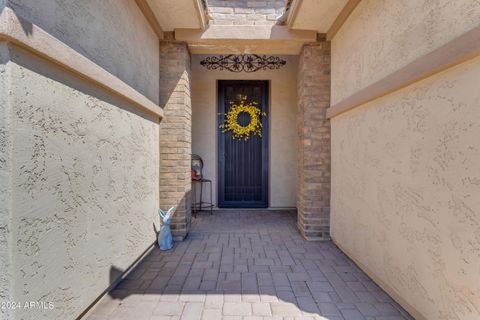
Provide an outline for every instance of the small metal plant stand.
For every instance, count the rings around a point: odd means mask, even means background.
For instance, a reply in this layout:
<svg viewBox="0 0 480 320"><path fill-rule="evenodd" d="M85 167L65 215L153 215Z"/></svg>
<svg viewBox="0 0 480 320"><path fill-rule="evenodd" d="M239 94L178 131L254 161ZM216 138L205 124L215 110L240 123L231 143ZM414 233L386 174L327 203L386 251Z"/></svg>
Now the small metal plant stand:
<svg viewBox="0 0 480 320"><path fill-rule="evenodd" d="M192 205L192 212L196 218L198 212L200 212L204 210L209 210L211 215L212 214L213 214L212 191L212 181L207 179L203 179L199 180L192 180L192 190L194 202L193 200ZM209 188L209 201L203 201L203 189L204 184L207 184ZM197 203L196 199L196 195L197 195L196 191L198 185L200 189L199 200Z"/></svg>
<svg viewBox="0 0 480 320"><path fill-rule="evenodd" d="M202 211L205 209L210 211L210 214L213 214L212 187L212 181L208 179L204 179L202 174L203 166L203 161L201 157L195 154L192 154L192 210L192 214L196 217L198 212ZM203 194L204 184L207 184L208 189L209 193L209 201L203 201ZM199 193L199 199L197 202L197 190L198 186L200 188Z"/></svg>

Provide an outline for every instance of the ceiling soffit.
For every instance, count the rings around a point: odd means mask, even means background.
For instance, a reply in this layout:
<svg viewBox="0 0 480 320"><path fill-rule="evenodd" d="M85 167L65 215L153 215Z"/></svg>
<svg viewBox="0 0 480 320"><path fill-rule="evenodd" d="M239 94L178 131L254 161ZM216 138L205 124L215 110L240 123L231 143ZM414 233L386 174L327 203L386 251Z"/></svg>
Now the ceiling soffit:
<svg viewBox="0 0 480 320"><path fill-rule="evenodd" d="M202 0L145 0L156 18L163 31L173 31L178 28L199 29L205 28L207 22L205 12L203 8Z"/></svg>
<svg viewBox="0 0 480 320"><path fill-rule="evenodd" d="M276 54L298 54L305 43L317 41L317 33L327 33L333 26L338 25L338 16L351 0L293 0L289 2L290 8L285 26L275 25L271 26L261 25L209 25L207 20L208 14L204 9L203 0L141 0L148 4L162 31L175 33L175 40L186 41L189 45L191 52L198 54L253 53Z"/></svg>
<svg viewBox="0 0 480 320"><path fill-rule="evenodd" d="M313 30L319 33L327 33L344 7L345 7L350 0L293 0L290 6L289 15L287 21L289 28L303 30Z"/></svg>
<svg viewBox="0 0 480 320"><path fill-rule="evenodd" d="M175 29L175 39L181 41L187 42L192 53L197 54L225 54L229 53L244 54L254 53L263 54L287 54L294 55L299 54L301 49L305 43L317 41L317 34L315 31L295 30L291 30L286 26L232 26L210 25L205 30Z"/></svg>

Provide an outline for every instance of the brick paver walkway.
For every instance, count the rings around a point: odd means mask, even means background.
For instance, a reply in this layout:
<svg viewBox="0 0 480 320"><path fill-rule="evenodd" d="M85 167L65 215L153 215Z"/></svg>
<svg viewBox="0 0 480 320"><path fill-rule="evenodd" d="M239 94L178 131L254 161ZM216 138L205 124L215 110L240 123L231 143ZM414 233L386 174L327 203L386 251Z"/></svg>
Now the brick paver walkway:
<svg viewBox="0 0 480 320"><path fill-rule="evenodd" d="M150 320L171 319L204 319L208 320L223 319L239 320L282 319L326 319L330 320L345 319L395 320L412 318L335 246L330 242L306 242L300 236L295 225L295 216L292 212L252 211L220 211L211 216L202 214L196 219L189 237L169 252L161 252L157 247L105 298L99 303L88 318L92 320L119 319Z"/></svg>

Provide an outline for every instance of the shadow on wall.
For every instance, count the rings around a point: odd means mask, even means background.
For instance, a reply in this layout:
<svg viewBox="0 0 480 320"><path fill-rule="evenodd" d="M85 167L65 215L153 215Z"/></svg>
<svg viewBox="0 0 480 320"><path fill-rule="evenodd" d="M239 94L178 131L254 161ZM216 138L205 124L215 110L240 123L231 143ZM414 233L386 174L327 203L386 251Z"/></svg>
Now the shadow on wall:
<svg viewBox="0 0 480 320"><path fill-rule="evenodd" d="M190 97L190 85L191 81L190 76L190 55L188 50L186 44L167 41L161 41L160 46L160 62L159 101L159 106L163 109L169 106L175 107L175 105L184 105L187 101L184 100ZM186 104L190 107L190 102Z"/></svg>
<svg viewBox="0 0 480 320"><path fill-rule="evenodd" d="M132 270L125 270L115 267L117 266L112 266L110 267L109 276L109 283L112 288L115 288L120 282L122 277L127 271L131 273L135 268L134 266ZM152 222L152 229L154 238L157 239L158 237L159 229L158 229L156 224ZM153 245L156 248L153 250L158 250L159 252L158 244L157 240L156 240ZM140 262L144 259L140 259L136 261L131 265L135 265L137 263L142 263ZM148 257L151 253L145 257L144 258ZM159 226L160 224L160 218L159 220ZM146 251L150 250L151 246L148 250Z"/></svg>
<svg viewBox="0 0 480 320"><path fill-rule="evenodd" d="M114 266L112 266L110 267L109 278L109 283L114 285L114 284L119 282L121 279L121 278L125 271Z"/></svg>
<svg viewBox="0 0 480 320"><path fill-rule="evenodd" d="M73 89L71 91L79 91L88 96L110 104L112 108L117 107L131 113L153 122L159 123L158 116L143 111L122 98L118 97L104 89L94 84L80 78L76 75L53 63L47 63L40 57L28 53L24 50L15 46L11 46L11 60L15 63L44 77L50 81L52 80ZM91 100L85 104L92 108L96 107L95 101ZM66 107L77 107L72 105L68 105L68 99L66 99Z"/></svg>
<svg viewBox="0 0 480 320"><path fill-rule="evenodd" d="M25 20L19 15L17 13L14 8L10 8L15 14L22 27L24 33L28 36L32 35L33 31L33 24ZM2 13L5 7L0 4L0 10L0 14ZM2 0L0 0L0 2L1 4Z"/></svg>
<svg viewBox="0 0 480 320"><path fill-rule="evenodd" d="M109 283L112 288L113 288L118 285L122 279L122 277L127 271L130 272L135 269L135 267L131 270L124 270L116 267L116 266L112 266L110 267L109 276ZM156 224L152 222L152 229L154 238L157 239L159 231ZM156 239L153 245L158 251L158 244ZM142 259L139 259L132 264L133 266L137 263L142 261ZM146 251L150 250L150 246Z"/></svg>
<svg viewBox="0 0 480 320"><path fill-rule="evenodd" d="M161 76L160 83L160 93L159 106L163 109L169 110L169 106L171 109L175 109L175 105L179 105L183 106L187 102L183 100L187 97L181 96L182 93L190 97L190 71L183 69L179 71L170 72L168 76Z"/></svg>

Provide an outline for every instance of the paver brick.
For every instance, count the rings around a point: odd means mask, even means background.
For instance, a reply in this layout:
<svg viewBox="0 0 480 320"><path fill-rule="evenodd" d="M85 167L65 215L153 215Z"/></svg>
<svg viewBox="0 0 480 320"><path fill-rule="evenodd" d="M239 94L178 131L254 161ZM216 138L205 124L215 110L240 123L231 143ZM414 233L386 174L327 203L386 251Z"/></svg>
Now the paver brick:
<svg viewBox="0 0 480 320"><path fill-rule="evenodd" d="M371 303L367 303L361 302L363 303L357 303L355 304L358 310L365 316L375 316L379 315L379 313L377 309Z"/></svg>
<svg viewBox="0 0 480 320"><path fill-rule="evenodd" d="M223 315L227 316L231 315L236 316L248 316L252 314L252 307L250 303L240 302L225 302L223 306Z"/></svg>
<svg viewBox="0 0 480 320"><path fill-rule="evenodd" d="M225 316L225 315L221 318L224 320L242 320L242 316Z"/></svg>
<svg viewBox="0 0 480 320"><path fill-rule="evenodd" d="M222 309L223 305L223 294L218 293L214 293L206 295L205 306L205 308L212 309Z"/></svg>
<svg viewBox="0 0 480 320"><path fill-rule="evenodd" d="M201 317L203 309L203 303L197 302L187 302L184 308L184 310L182 314L180 319L183 320L197 320L201 319Z"/></svg>
<svg viewBox="0 0 480 320"><path fill-rule="evenodd" d="M261 302L276 302L278 301L278 297L276 296L276 292L275 288L271 287L259 287L259 293Z"/></svg>
<svg viewBox="0 0 480 320"><path fill-rule="evenodd" d="M400 314L399 312L392 304L388 303L374 303L375 308L379 311L379 315L382 316L396 316Z"/></svg>
<svg viewBox="0 0 480 320"><path fill-rule="evenodd" d="M243 293L242 296L242 301L245 302L249 302L251 303L256 302L260 302L260 295L256 293Z"/></svg>
<svg viewBox="0 0 480 320"><path fill-rule="evenodd" d="M355 319L376 320L413 319L383 291L366 276L331 243L307 242L301 238L295 226L295 215L284 212L229 211L218 212L214 215L200 215L195 219L189 237L166 253L155 249L141 261L126 280L110 293L111 297L93 309L90 318L94 320L120 319L224 319L229 320L264 319L274 320L323 319ZM266 259L281 264L282 258L290 256L295 264L287 266L282 265L262 266L255 265L257 259ZM206 262L211 263L211 268L193 268Z"/></svg>
<svg viewBox="0 0 480 320"><path fill-rule="evenodd" d="M233 293L231 294L224 294L224 302L241 302L242 300L242 295L239 293Z"/></svg>
<svg viewBox="0 0 480 320"><path fill-rule="evenodd" d="M180 301L191 302L204 302L205 300L205 294L200 292L186 292L184 291L180 294L179 299Z"/></svg>
<svg viewBox="0 0 480 320"><path fill-rule="evenodd" d="M302 314L300 310L294 304L280 303L271 303L272 314L274 315L287 316L301 316Z"/></svg>
<svg viewBox="0 0 480 320"><path fill-rule="evenodd" d="M203 312L202 316L202 320L218 320L222 319L222 311L219 309L204 309Z"/></svg>
<svg viewBox="0 0 480 320"><path fill-rule="evenodd" d="M306 282L302 281L292 281L291 284L294 294L297 298L303 296L310 296L310 292L307 286Z"/></svg>
<svg viewBox="0 0 480 320"><path fill-rule="evenodd" d="M313 298L309 297L297 297L297 302L299 309L303 311L305 313L315 314L319 314L319 309L316 303Z"/></svg>
<svg viewBox="0 0 480 320"><path fill-rule="evenodd" d="M179 316L183 313L184 303L178 302L171 302L161 301L160 304L159 302L153 311L154 316L155 315L175 316Z"/></svg>
<svg viewBox="0 0 480 320"><path fill-rule="evenodd" d="M343 309L345 310L341 310L341 312L345 320L365 320L365 317L356 309Z"/></svg>
<svg viewBox="0 0 480 320"><path fill-rule="evenodd" d="M253 314L259 316L271 316L272 314L271 310L270 305L269 303L262 302L252 303Z"/></svg>

